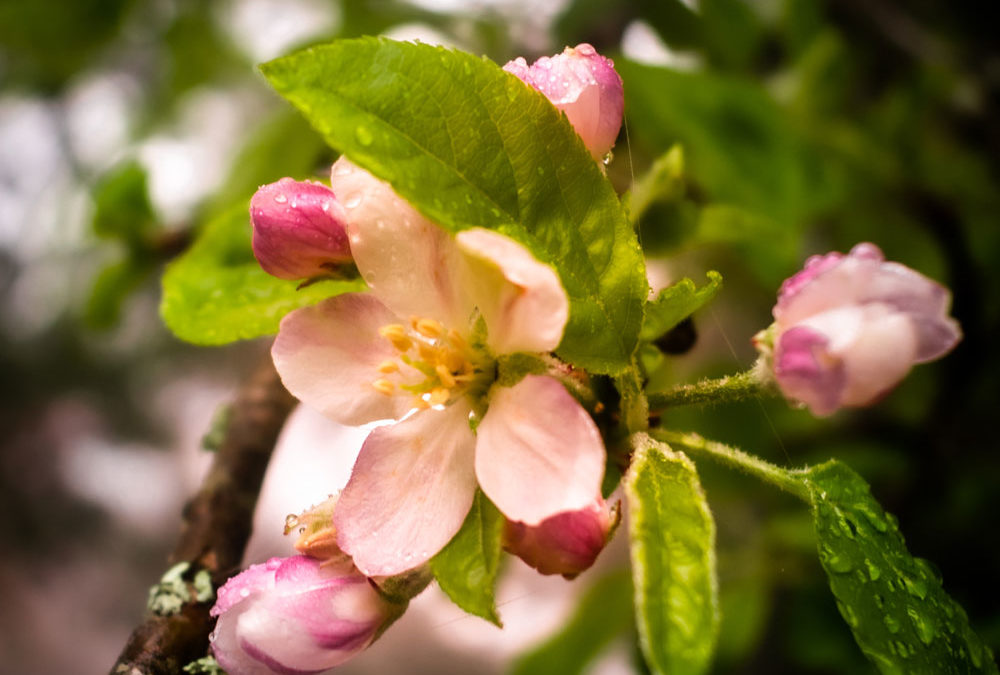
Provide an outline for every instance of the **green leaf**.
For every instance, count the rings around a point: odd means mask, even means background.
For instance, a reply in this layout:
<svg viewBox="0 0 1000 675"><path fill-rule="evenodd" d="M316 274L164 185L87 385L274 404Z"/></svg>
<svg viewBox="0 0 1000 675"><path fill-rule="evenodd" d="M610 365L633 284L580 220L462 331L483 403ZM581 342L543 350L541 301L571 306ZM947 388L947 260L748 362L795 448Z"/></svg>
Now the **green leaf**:
<svg viewBox="0 0 1000 675"><path fill-rule="evenodd" d="M168 266L163 278L162 318L177 337L197 344L216 345L275 333L281 318L292 310L344 292L363 290L364 284L359 280L341 281L320 281L297 291L298 282L278 279L269 275L260 268L252 254L250 225L246 207L241 206L225 213L208 223L190 249Z"/></svg>
<svg viewBox="0 0 1000 675"><path fill-rule="evenodd" d="M102 177L94 192L95 209L92 221L92 229L97 236L106 239L119 239L134 248L141 248L145 241L145 237L155 226L155 217L148 195L146 170L136 162L127 162L113 169Z"/></svg>
<svg viewBox="0 0 1000 675"><path fill-rule="evenodd" d="M642 340L652 341L668 332L683 320L712 300L722 287L722 276L716 271L707 271L708 283L698 289L692 280L685 278L660 291L656 298L647 304L646 313L641 333Z"/></svg>
<svg viewBox="0 0 1000 675"><path fill-rule="evenodd" d="M635 454L625 480L625 491L630 513L630 541L637 620L642 650L652 672L673 675L704 672L708 669L719 627L718 595L714 549L715 526L694 465L685 455L671 451L667 445L657 442L645 434L635 434Z"/></svg>
<svg viewBox="0 0 1000 675"><path fill-rule="evenodd" d="M526 245L539 259L555 266L571 301L571 316L558 353L567 360L594 372L613 374L627 368L637 341L646 286L643 261L639 245L612 187L564 116L543 96L491 62L469 54L426 45L368 38L342 41L306 50L262 65L261 70L276 90L298 107L334 148L382 179L430 219L453 232L476 226L499 231Z"/></svg>
<svg viewBox="0 0 1000 675"><path fill-rule="evenodd" d="M461 528L452 540L430 561L431 569L441 588L457 605L467 612L480 617L498 626L502 625L495 606L495 585L497 580L505 518L481 491L477 491L472 507Z"/></svg>
<svg viewBox="0 0 1000 675"><path fill-rule="evenodd" d="M648 171L637 180L624 199L627 212L632 222L637 222L654 202L670 202L683 196L686 188L684 177L684 159L683 148L679 145L674 145L665 153L656 159Z"/></svg>
<svg viewBox="0 0 1000 675"><path fill-rule="evenodd" d="M811 497L820 558L840 611L865 655L884 673L930 674L953 673L997 673L998 669L989 649L971 628L965 611L943 590L940 578L928 562L910 555L894 518L885 512L871 494L868 484L849 467L835 460L806 470L802 475Z"/></svg>
<svg viewBox="0 0 1000 675"><path fill-rule="evenodd" d="M649 403L643 387L643 379L641 370L638 364L638 357L635 358L631 368L615 378L615 385L620 395L621 417L629 434L647 430L649 426Z"/></svg>
<svg viewBox="0 0 1000 675"><path fill-rule="evenodd" d="M153 271L153 263L143 260L137 260L130 257L108 265L98 273L93 283L83 314L84 321L91 327L100 330L109 329L118 323L123 305L129 296Z"/></svg>
<svg viewBox="0 0 1000 675"><path fill-rule="evenodd" d="M512 670L512 675L574 675L584 672L585 668L618 636L632 626L632 587L630 577L624 569L600 579L588 589L581 599L573 615L559 632L518 659Z"/></svg>

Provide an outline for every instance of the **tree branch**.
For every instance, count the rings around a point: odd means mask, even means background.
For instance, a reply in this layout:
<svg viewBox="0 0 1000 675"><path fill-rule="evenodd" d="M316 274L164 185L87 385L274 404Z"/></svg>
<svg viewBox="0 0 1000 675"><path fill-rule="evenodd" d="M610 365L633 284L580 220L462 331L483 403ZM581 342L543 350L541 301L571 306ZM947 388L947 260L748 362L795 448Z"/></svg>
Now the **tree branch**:
<svg viewBox="0 0 1000 675"><path fill-rule="evenodd" d="M211 468L199 491L184 509L182 535L171 556L172 563L188 562L185 578L189 579L202 570L209 572L215 589L239 566L251 531L253 513L265 471L279 434L296 401L283 387L269 358L241 388L232 407L224 435ZM208 647L208 636L215 622L208 616L212 601L198 602L193 593L178 612L165 616L153 614L134 630L112 670L112 675L165 675L179 673L184 665L205 655Z"/></svg>

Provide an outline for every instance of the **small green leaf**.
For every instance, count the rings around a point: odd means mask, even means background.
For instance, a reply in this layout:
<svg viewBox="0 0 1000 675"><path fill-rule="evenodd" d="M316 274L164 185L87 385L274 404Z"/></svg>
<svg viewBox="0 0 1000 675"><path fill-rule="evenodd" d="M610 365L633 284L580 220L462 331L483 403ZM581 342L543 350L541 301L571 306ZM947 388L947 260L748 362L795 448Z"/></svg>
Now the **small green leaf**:
<svg viewBox="0 0 1000 675"><path fill-rule="evenodd" d="M712 300L722 287L722 277L717 271L707 271L708 283L698 289L692 280L685 278L660 291L656 298L647 304L645 317L641 333L642 340L652 341L668 332L683 320Z"/></svg>
<svg viewBox="0 0 1000 675"><path fill-rule="evenodd" d="M429 563L440 587L461 608L498 626L502 625L495 606L495 586L498 574L505 518L481 491L477 491L472 507L458 533Z"/></svg>
<svg viewBox="0 0 1000 675"><path fill-rule="evenodd" d="M298 282L276 279L264 272L253 257L251 245L251 228L246 207L240 206L221 215L206 225L196 241L188 251L168 266L163 278L162 318L177 337L197 344L214 345L276 333L281 318L292 310L341 293L362 290L365 286L360 280L342 281L320 281L297 291Z"/></svg>
<svg viewBox="0 0 1000 675"><path fill-rule="evenodd" d="M512 670L512 675L574 675L584 672L585 668L616 638L632 626L632 587L630 577L624 569L600 579L588 589L581 599L573 615L559 632L518 659Z"/></svg>
<svg viewBox="0 0 1000 675"><path fill-rule="evenodd" d="M866 656L884 673L931 674L954 673L997 673L998 669L989 649L971 628L965 611L943 590L940 578L927 561L910 556L894 518L885 512L871 494L868 484L849 467L836 461L830 461L802 472L803 480L811 495L820 559L841 613Z"/></svg>
<svg viewBox="0 0 1000 675"><path fill-rule="evenodd" d="M527 246L537 258L555 266L571 302L570 318L558 353L565 359L594 372L614 374L627 368L636 344L646 289L643 260L637 241L611 185L567 121L543 95L489 61L461 52L425 45L366 38L314 47L260 66L273 87L296 106L338 151L385 181L427 217L450 231L479 227L500 231Z"/></svg>
<svg viewBox="0 0 1000 675"><path fill-rule="evenodd" d="M94 195L95 209L92 221L92 229L97 236L106 239L119 239L134 248L142 248L146 236L155 226L155 218L147 189L147 175L145 169L135 162L128 162L114 168L102 177L95 189Z"/></svg>
<svg viewBox="0 0 1000 675"><path fill-rule="evenodd" d="M137 259L130 256L122 260L108 265L98 273L93 283L83 314L84 321L91 327L100 330L109 329L118 323L123 305L127 299L153 271L153 265L150 261Z"/></svg>
<svg viewBox="0 0 1000 675"><path fill-rule="evenodd" d="M625 205L631 221L636 223L653 203L659 201L670 201L682 196L686 188L684 178L684 159L683 148L679 145L675 145L657 159L646 173L637 180L631 190L625 196Z"/></svg>
<svg viewBox="0 0 1000 675"><path fill-rule="evenodd" d="M673 675L704 672L708 669L719 627L718 595L714 549L715 526L694 465L685 455L671 451L667 445L657 442L645 434L636 434L634 438L635 454L625 480L625 493L629 504L630 522L629 533L637 618L641 647L650 668L654 673Z"/></svg>
<svg viewBox="0 0 1000 675"><path fill-rule="evenodd" d="M620 395L621 417L629 434L647 430L649 426L649 403L643 387L643 380L637 357L634 358L632 367L620 375L615 377L615 385Z"/></svg>

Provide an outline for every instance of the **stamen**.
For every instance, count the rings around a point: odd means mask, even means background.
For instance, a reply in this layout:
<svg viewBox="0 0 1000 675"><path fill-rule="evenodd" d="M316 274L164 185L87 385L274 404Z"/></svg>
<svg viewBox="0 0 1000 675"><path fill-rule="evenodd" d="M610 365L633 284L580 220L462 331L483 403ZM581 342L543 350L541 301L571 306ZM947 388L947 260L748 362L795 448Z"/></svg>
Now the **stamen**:
<svg viewBox="0 0 1000 675"><path fill-rule="evenodd" d="M384 360L378 367L378 372L385 374L389 374L394 373L399 371L399 366L397 362L393 360Z"/></svg>
<svg viewBox="0 0 1000 675"><path fill-rule="evenodd" d="M428 402L431 406L440 405L447 403L450 397L450 393L448 389L438 387L440 388L434 388L430 393Z"/></svg>
<svg viewBox="0 0 1000 675"><path fill-rule="evenodd" d="M439 378L443 386L450 389L455 386L456 382L455 378L445 365L440 363L435 366L435 371Z"/></svg>
<svg viewBox="0 0 1000 675"><path fill-rule="evenodd" d="M422 318L415 321L413 324L414 329L421 335L430 339L436 339L442 336L445 332L443 327L438 321L427 318Z"/></svg>
<svg viewBox="0 0 1000 675"><path fill-rule="evenodd" d="M391 396L395 390L395 384L384 378L380 378L372 382L372 387L378 392L384 395Z"/></svg>
<svg viewBox="0 0 1000 675"><path fill-rule="evenodd" d="M379 334L389 340L398 351L405 352L410 350L413 344L411 339L407 334L406 328L400 324L390 324L379 328Z"/></svg>

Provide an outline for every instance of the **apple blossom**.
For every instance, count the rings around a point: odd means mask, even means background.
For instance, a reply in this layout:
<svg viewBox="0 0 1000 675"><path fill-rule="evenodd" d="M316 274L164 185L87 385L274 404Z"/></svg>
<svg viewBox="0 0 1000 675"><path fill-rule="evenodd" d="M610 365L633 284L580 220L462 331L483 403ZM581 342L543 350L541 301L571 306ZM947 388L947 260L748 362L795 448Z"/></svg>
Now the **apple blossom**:
<svg viewBox="0 0 1000 675"><path fill-rule="evenodd" d="M555 271L536 260L526 248L501 234L481 229L465 230L453 236L421 216L386 184L342 158L333 167L333 188L344 205L355 263L371 291L337 296L285 316L272 350L275 365L288 391L340 423L358 425L389 418L398 422L375 429L366 440L333 514L338 544L368 576L394 575L422 564L443 547L461 527L478 485L508 518L534 525L557 513L585 508L599 497L604 467L604 445L593 419L556 378L532 373L502 387L497 380L500 357L517 352L546 353L558 347L568 316L568 299Z"/></svg>
<svg viewBox="0 0 1000 675"><path fill-rule="evenodd" d="M508 521L505 526L504 548L543 574L560 574L567 578L572 578L589 568L603 549L618 521L619 513L617 505L612 507L604 499L599 499L582 509L555 514L533 527L520 522Z"/></svg>
<svg viewBox="0 0 1000 675"><path fill-rule="evenodd" d="M802 271L783 282L773 314L773 374L778 386L787 398L806 404L815 415L826 416L843 407L860 407L873 403L900 382L914 364L934 360L952 349L962 337L958 323L948 315L951 295L946 288L900 263L886 262L880 249L872 243L861 243L845 255L836 252L810 258Z"/></svg>
<svg viewBox="0 0 1000 675"><path fill-rule="evenodd" d="M597 53L592 45L584 43L574 48L567 47L562 53L549 57L541 57L530 67L522 56L508 62L503 68L543 93L559 110L563 111L595 159L601 160L614 144L622 123L624 103L622 80L615 70L611 60Z"/></svg>
<svg viewBox="0 0 1000 675"><path fill-rule="evenodd" d="M330 274L343 264L352 260L344 222L344 211L329 188L318 183L296 181L290 178L284 178L279 181L259 188L251 200L250 214L253 227L253 253L263 269L274 276L284 279L307 279Z"/></svg>
<svg viewBox="0 0 1000 675"><path fill-rule="evenodd" d="M301 555L287 558L273 558L265 563L254 565L228 580L219 590L216 603L210 615L219 619L211 638L211 649L218 663L231 675L263 675L271 673L319 673L341 664L363 650L393 621L405 610L405 603L392 603L381 595L365 576L349 565L324 565L315 559Z"/></svg>

